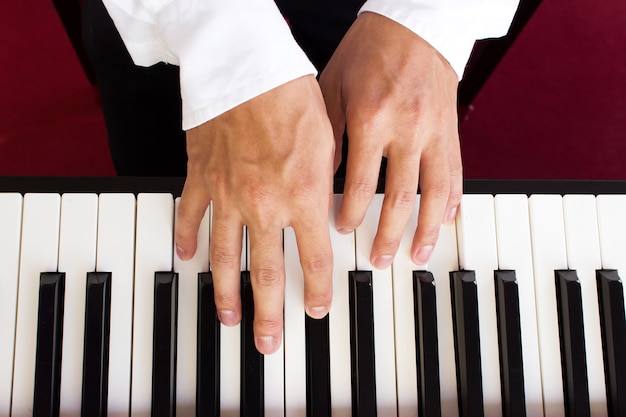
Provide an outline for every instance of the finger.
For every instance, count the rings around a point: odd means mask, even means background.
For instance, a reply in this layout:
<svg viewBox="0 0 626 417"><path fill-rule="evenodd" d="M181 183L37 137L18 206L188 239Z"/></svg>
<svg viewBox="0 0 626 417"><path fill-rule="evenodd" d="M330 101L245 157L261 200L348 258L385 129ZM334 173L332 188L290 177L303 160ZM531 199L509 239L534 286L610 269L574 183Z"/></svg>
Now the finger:
<svg viewBox="0 0 626 417"><path fill-rule="evenodd" d="M214 294L216 307L220 321L227 326L233 326L239 323L241 318L240 278L242 250L243 225L239 218L233 216L231 210L222 210L214 205L212 224L210 252L210 261L214 284Z"/></svg>
<svg viewBox="0 0 626 417"><path fill-rule="evenodd" d="M205 214L211 199L208 191L202 182L199 176L190 175L186 179L176 217L175 235L176 249L178 255L180 259L185 260L192 258L195 253L197 246L197 235L200 224Z"/></svg>
<svg viewBox="0 0 626 417"><path fill-rule="evenodd" d="M331 211L334 200L334 176L332 172L329 175L328 200L328 211Z"/></svg>
<svg viewBox="0 0 626 417"><path fill-rule="evenodd" d="M415 263L421 265L426 264L433 250L439 234L450 191L450 180L447 155L441 147L422 157L420 174L421 194L420 207L418 215L418 225L412 245L412 256Z"/></svg>
<svg viewBox="0 0 626 417"><path fill-rule="evenodd" d="M336 226L339 231L347 233L355 229L361 224L367 208L376 191L382 156L382 150L376 144L375 139L363 135L358 132L349 132L350 138L348 146L348 156L344 189L344 196L336 220Z"/></svg>
<svg viewBox="0 0 626 417"><path fill-rule="evenodd" d="M330 309L332 298L332 281L333 259L327 211L320 211L318 215L301 219L293 226L296 237L304 279L304 303L307 314L313 318L320 319L326 316Z"/></svg>
<svg viewBox="0 0 626 417"><path fill-rule="evenodd" d="M450 154L449 158L450 178L450 192L446 208L445 210L444 223L451 224L455 219L461 199L463 191L463 182L462 161L458 131L455 123L449 136L450 140L449 144Z"/></svg>
<svg viewBox="0 0 626 417"><path fill-rule="evenodd" d="M383 269L391 264L399 246L405 228L416 201L417 190L419 175L419 155L409 156L401 152L389 152L388 158L385 193L378 229L372 246L371 261L376 268Z"/></svg>
<svg viewBox="0 0 626 417"><path fill-rule="evenodd" d="M333 163L333 168L332 172L337 172L343 158L343 136L342 136L338 139L335 138L335 149Z"/></svg>
<svg viewBox="0 0 626 417"><path fill-rule="evenodd" d="M320 88L322 92L327 112L332 128L335 141L335 147L334 164L333 173L339 167L342 157L343 139L346 123L346 119L343 101L341 97L341 91L340 84L337 80L335 74L328 72L324 72L320 79Z"/></svg>
<svg viewBox="0 0 626 417"><path fill-rule="evenodd" d="M259 352L263 354L270 354L275 352L280 346L282 338L283 318L283 307L285 284L285 275L282 245L282 229L278 227L274 230L256 229L249 225L250 249L250 274L253 291L254 305L254 326L255 344Z"/></svg>

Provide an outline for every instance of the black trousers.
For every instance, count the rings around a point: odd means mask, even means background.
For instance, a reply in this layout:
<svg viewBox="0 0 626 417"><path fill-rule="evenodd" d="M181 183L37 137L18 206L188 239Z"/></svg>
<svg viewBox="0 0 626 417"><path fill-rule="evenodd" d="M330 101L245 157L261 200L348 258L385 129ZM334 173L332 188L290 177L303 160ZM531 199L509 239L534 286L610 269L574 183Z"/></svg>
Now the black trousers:
<svg viewBox="0 0 626 417"><path fill-rule="evenodd" d="M108 136L111 155L118 175L131 176L184 176L186 172L185 134L181 127L182 112L178 67L161 63L148 68L135 66L101 0L84 0L82 12L83 40L89 56L96 71ZM321 72L347 30L354 20L364 0L276 0L280 10L289 21L295 38L316 67Z"/></svg>

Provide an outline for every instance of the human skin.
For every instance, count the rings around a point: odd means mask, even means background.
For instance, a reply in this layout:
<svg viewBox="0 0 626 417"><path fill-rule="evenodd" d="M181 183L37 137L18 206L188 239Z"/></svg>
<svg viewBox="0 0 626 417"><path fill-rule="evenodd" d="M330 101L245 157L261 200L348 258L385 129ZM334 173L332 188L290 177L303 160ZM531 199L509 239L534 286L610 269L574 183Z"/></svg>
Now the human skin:
<svg viewBox="0 0 626 417"><path fill-rule="evenodd" d="M343 201L336 219L337 228L349 231L355 229L362 221L365 211L375 192L382 155L388 158L385 194L378 230L371 253L371 261L377 268L385 268L392 262L415 201L415 196L419 182L422 194L417 228L412 247L412 257L417 264L426 263L436 243L442 222L449 223L454 219L462 192L462 168L459 141L456 103L458 79L450 64L431 46L414 33L386 17L373 13L362 13L344 37L321 76L320 83L325 98L337 145L335 165L339 162L343 133L346 128L350 139Z"/></svg>
<svg viewBox="0 0 626 417"><path fill-rule="evenodd" d="M392 262L414 203L419 182L422 195L417 228L412 247L412 257L418 265L426 262L436 243L440 225L453 219L462 194L462 170L457 128L456 98L457 76L449 64L436 50L414 33L389 19L374 13L363 13L356 20L338 47L318 82L311 76L302 77L275 88L187 132L188 173L179 208L175 234L178 255L183 259L190 259L195 252L198 227L209 203L213 203L212 232L210 259L215 288L215 300L220 320L226 325L236 325L242 319L239 289L242 230L246 224L250 238L250 270L255 306L254 332L256 346L261 353L268 354L279 349L282 331L285 276L281 232L286 227L294 228L304 276L304 301L307 314L314 318L322 318L329 312L332 298L332 252L328 227L328 216L332 190L332 175L341 155L341 139L346 128L349 136L349 151L343 200L336 219L339 231L348 232L358 227L375 192L382 155L388 158L386 192L378 230L371 252L372 263L379 268L385 268Z"/></svg>

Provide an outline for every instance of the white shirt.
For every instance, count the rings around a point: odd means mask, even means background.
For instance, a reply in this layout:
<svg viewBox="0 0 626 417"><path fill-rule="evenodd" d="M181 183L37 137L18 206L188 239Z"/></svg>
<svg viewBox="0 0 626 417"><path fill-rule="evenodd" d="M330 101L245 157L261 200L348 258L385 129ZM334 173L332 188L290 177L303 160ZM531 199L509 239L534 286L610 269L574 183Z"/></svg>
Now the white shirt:
<svg viewBox="0 0 626 417"><path fill-rule="evenodd" d="M180 65L180 79L183 108L183 129L187 130L203 123L271 89L302 76L316 73L315 69L293 38L287 25L273 0L103 0L135 64L143 67L162 62ZM398 22L419 35L439 51L448 61L461 79L475 40L505 35L518 5L518 0L368 0L360 10L378 13Z"/></svg>

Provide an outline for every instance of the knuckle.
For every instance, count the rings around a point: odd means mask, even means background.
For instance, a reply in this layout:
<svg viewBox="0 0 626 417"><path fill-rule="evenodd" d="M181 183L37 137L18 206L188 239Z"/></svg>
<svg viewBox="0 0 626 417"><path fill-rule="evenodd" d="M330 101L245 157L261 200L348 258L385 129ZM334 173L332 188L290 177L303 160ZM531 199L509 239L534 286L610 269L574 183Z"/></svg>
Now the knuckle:
<svg viewBox="0 0 626 417"><path fill-rule="evenodd" d="M215 247L211 250L211 263L215 266L225 268L239 268L241 260L241 255L234 252L225 248Z"/></svg>
<svg viewBox="0 0 626 417"><path fill-rule="evenodd" d="M251 181L249 185L243 189L243 193L245 201L249 202L249 207L258 207L260 212L262 212L261 208L271 205L275 198L274 197L266 185L261 183L258 181Z"/></svg>
<svg viewBox="0 0 626 417"><path fill-rule="evenodd" d="M427 188L426 186L422 193L432 199L447 199L450 193L450 185L449 181L445 180L440 180L430 183Z"/></svg>
<svg viewBox="0 0 626 417"><path fill-rule="evenodd" d="M233 309L239 305L239 294L223 293L215 293L214 298L217 309Z"/></svg>
<svg viewBox="0 0 626 417"><path fill-rule="evenodd" d="M325 255L318 255L301 259L301 265L304 271L315 274L329 271L332 267L332 263L331 256Z"/></svg>
<svg viewBox="0 0 626 417"><path fill-rule="evenodd" d="M262 329L262 333L269 333L273 334L277 333L282 332L282 320L279 318L274 318L265 314L257 314L260 312L256 311L255 312L254 324L257 329Z"/></svg>
<svg viewBox="0 0 626 417"><path fill-rule="evenodd" d="M394 254L397 250L400 244L400 237L396 236L379 236L376 241L376 246L379 252L385 254Z"/></svg>
<svg viewBox="0 0 626 417"><path fill-rule="evenodd" d="M345 194L344 198L346 197L354 199L369 199L375 194L376 190L376 186L370 182L364 181L357 181L349 186L347 190L343 193Z"/></svg>
<svg viewBox="0 0 626 417"><path fill-rule="evenodd" d="M416 193L414 192L401 191L387 196L390 204L390 208L395 211L411 211L415 203L416 197Z"/></svg>
<svg viewBox="0 0 626 417"><path fill-rule="evenodd" d="M292 207L301 212L303 211L305 212L309 210L317 204L319 204L320 198L319 198L321 193L309 186L309 184L301 184L293 189L286 192Z"/></svg>
<svg viewBox="0 0 626 417"><path fill-rule="evenodd" d="M252 272L253 274L253 280L259 287L270 288L276 287L282 283L282 276L278 268L268 267L262 267L264 268L259 268Z"/></svg>

